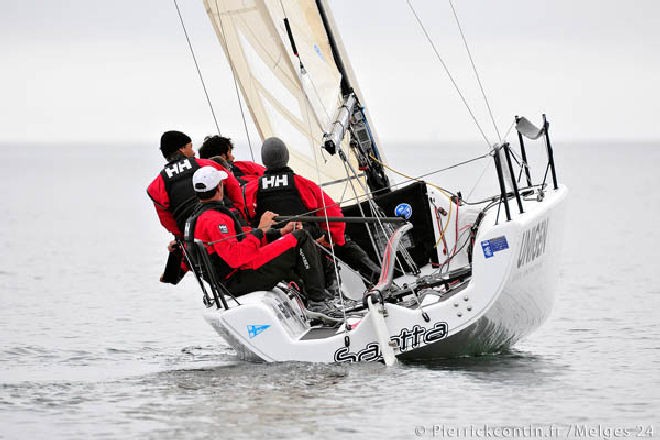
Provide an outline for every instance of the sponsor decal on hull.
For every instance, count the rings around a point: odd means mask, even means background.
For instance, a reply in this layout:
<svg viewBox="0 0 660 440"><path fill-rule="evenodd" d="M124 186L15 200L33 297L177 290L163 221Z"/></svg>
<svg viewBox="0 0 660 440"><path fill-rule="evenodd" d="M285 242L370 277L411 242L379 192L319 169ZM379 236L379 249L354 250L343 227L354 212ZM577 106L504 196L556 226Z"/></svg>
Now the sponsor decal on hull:
<svg viewBox="0 0 660 440"><path fill-rule="evenodd" d="M493 257L495 252L501 251L509 248L507 240L505 236L500 236L492 239L481 241L482 250L485 258L489 258Z"/></svg>
<svg viewBox="0 0 660 440"><path fill-rule="evenodd" d="M402 352L411 350L437 341L446 337L448 332L448 327L446 322L437 322L433 327L427 328L419 325L415 325L410 329L406 328L402 328L399 334L390 338L391 340L396 342L399 348ZM364 348L354 352L350 351L348 347L342 347L336 350L334 356L334 362L341 362L372 361L382 359L382 354L378 343L374 341L367 344Z"/></svg>
<svg viewBox="0 0 660 440"><path fill-rule="evenodd" d="M519 254L517 260L516 267L520 269L533 262L544 254L546 248L546 244L548 236L548 229L549 219L546 219L525 231L523 235Z"/></svg>

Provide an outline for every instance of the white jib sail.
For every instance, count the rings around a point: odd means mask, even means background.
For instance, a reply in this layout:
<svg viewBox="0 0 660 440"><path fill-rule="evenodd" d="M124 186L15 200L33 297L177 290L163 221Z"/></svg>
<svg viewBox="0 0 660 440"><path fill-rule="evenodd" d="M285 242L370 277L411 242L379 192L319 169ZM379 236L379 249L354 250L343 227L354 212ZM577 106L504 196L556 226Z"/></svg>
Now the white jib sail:
<svg viewBox="0 0 660 440"><path fill-rule="evenodd" d="M347 178L345 168L337 155L331 156L321 149L323 134L333 124L335 114L341 102L340 87L341 76L335 63L321 17L314 0L204 0L205 6L262 139L273 136L281 138L289 148L291 169L319 184ZM353 192L344 183L323 187L338 202L353 196ZM285 16L289 21L300 60L294 55L284 23ZM343 147L348 153L347 133ZM304 70L299 66L302 60Z"/></svg>

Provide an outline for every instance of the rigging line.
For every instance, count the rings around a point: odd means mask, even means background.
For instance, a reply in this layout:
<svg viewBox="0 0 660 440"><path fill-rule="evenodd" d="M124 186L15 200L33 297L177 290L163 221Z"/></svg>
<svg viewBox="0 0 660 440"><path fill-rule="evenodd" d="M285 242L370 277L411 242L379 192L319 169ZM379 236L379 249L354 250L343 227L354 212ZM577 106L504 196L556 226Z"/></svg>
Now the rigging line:
<svg viewBox="0 0 660 440"><path fill-rule="evenodd" d="M511 132L511 131L515 125L515 120L514 120L505 134L503 141L501 141L502 144L508 140L509 135Z"/></svg>
<svg viewBox="0 0 660 440"><path fill-rule="evenodd" d="M336 204L341 206L345 201L345 198L349 188L349 180L351 179L346 179L346 182L345 182L343 191L340 197L338 202L336 202ZM319 185L321 188L323 190L322 185ZM325 162L327 163L327 159ZM345 172L347 172L346 169Z"/></svg>
<svg viewBox="0 0 660 440"><path fill-rule="evenodd" d="M513 158L516 161L520 168L520 173L518 177L517 181L520 182L522 177L522 174L525 168L529 171L531 171L531 169L528 162L522 160L522 158L517 158L517 154L513 148L510 148L510 151ZM507 131L501 144L508 142L508 138L513 128L516 124L515 118L509 127Z"/></svg>
<svg viewBox="0 0 660 440"><path fill-rule="evenodd" d="M492 148L490 151L480 156L460 162L454 164L445 168L433 171L417 176L418 179L446 171L473 162L492 156L493 150ZM444 191L451 194L449 191L445 190ZM394 185L399 185L398 183Z"/></svg>
<svg viewBox="0 0 660 440"><path fill-rule="evenodd" d="M512 149L510 149L511 156L520 168L521 167L523 166L522 162L522 159L517 157L517 156L516 152Z"/></svg>
<svg viewBox="0 0 660 440"><path fill-rule="evenodd" d="M468 234L463 242L459 248L452 254L447 256L447 257L443 263L439 264L439 269L435 272L442 273L442 270L445 265L447 266L447 272L449 269L449 264L467 245L470 239L470 235ZM456 245L468 231L468 230L462 232L460 236L456 240Z"/></svg>
<svg viewBox="0 0 660 440"><path fill-rule="evenodd" d="M237 99L241 115L243 122L252 161L254 162L255 160L250 136L244 111L241 100L237 76L233 65L230 61L229 64L230 68L234 82ZM222 22L222 17L221 17L217 0L215 0L216 14L217 12L218 20L221 29L224 29Z"/></svg>
<svg viewBox="0 0 660 440"><path fill-rule="evenodd" d="M379 265L382 265L382 256L379 248L377 245L370 227L367 225L365 225L372 246L378 259ZM362 217L365 217L364 211L362 207L362 203L353 183L350 177L347 182L352 190L356 200L358 208ZM349 168L346 163L342 160L346 175L350 176ZM374 210L373 207L370 204L370 208L373 214ZM364 195L366 196L368 201L368 195Z"/></svg>
<svg viewBox="0 0 660 440"><path fill-rule="evenodd" d="M442 227L443 228L438 227L439 233L439 237L434 246L435 249L439 246L440 242L445 240L446 236L446 232L449 226L450 221L452 212L452 208L453 202L452 204L450 198L449 209L447 216L446 226ZM436 212L436 219L440 221L440 225L442 225L442 219L437 216L439 213L437 210L437 206L433 203L434 208Z"/></svg>
<svg viewBox="0 0 660 440"><path fill-rule="evenodd" d="M435 188L442 192L446 197L451 198L454 194L446 190L438 185L428 182L424 181L421 179L413 177L395 169L384 163L381 163L381 165L389 170L406 178L412 181L422 182ZM372 156L374 159L376 158Z"/></svg>
<svg viewBox="0 0 660 440"><path fill-rule="evenodd" d="M524 161L520 156L519 158L517 154L511 147L510 150L511 156L514 161L515 161L519 168L520 173L519 174L517 181L520 182L522 177L522 174L526 168L528 171L532 171L531 170L528 163Z"/></svg>
<svg viewBox="0 0 660 440"><path fill-rule="evenodd" d="M452 204L453 206L452 196L456 197L454 194L446 190L438 185L419 179L415 178L397 170L392 168L386 164L381 162L381 166L412 181L422 182L429 186L433 187L442 193L449 201L449 209L447 221L447 225L448 227L451 218L452 212ZM447 226L441 232L440 236L434 245L437 249L438 244L444 239ZM458 215L458 198L456 204L456 215ZM374 158L377 162L379 160Z"/></svg>
<svg viewBox="0 0 660 440"><path fill-rule="evenodd" d="M383 214L378 205L374 202L373 198L374 192L369 193L369 189L366 184L358 179L355 179L360 188L367 198L366 200L372 213L372 215L376 217L376 221L381 232L386 239L388 237L394 232L390 225L385 225L380 221L379 217L384 215ZM357 177L357 172L353 166L349 162L348 156L340 146L338 146L338 150L346 168L350 169L352 174ZM353 186L355 182L351 181L351 185ZM403 273L403 266L399 263L400 265Z"/></svg>
<svg viewBox="0 0 660 440"><path fill-rule="evenodd" d="M482 136L490 148L492 145L482 128L464 96L450 72L446 64L440 55L436 47L418 15L415 10L410 0L406 0L416 20L420 26L423 32L440 62L466 108Z"/></svg>
<svg viewBox="0 0 660 440"><path fill-rule="evenodd" d="M369 204L373 216L383 215L378 208L369 197L379 193L384 192L384 190L380 190L369 193L362 196L358 195L355 187L351 185L353 191L355 195L354 197L344 200L346 202L356 201L358 205L362 217L366 217L361 205L360 198L364 196ZM234 235L229 236L213 241L205 241L204 243L209 246L230 239L249 235L245 232L241 232ZM308 211L300 215L314 215L323 209L340 205L336 201L334 204ZM463 203L470 205L489 203L493 203L491 198L478 202L471 203L467 201L469 197L463 199ZM418 181L417 179L414 178L391 185L393 187L398 187L413 181ZM385 228L386 225L379 221L378 220L378 225L384 234L388 234ZM378 248L375 246L373 237L371 236L371 232L369 232L371 241L378 254ZM538 187L542 185L534 185Z"/></svg>
<svg viewBox="0 0 660 440"><path fill-rule="evenodd" d="M211 102L209 97L203 77L196 58L191 41L188 35L182 16L181 12L176 0L173 0L175 6L177 10L184 33L189 46L192 57L200 79L203 89L205 95L209 106L217 129L218 135L220 135L220 131L217 119Z"/></svg>
<svg viewBox="0 0 660 440"><path fill-rule="evenodd" d="M492 156L492 149L491 151L480 156L461 162L455 164L445 168L429 172L413 178L407 178L407 180L391 184L391 187L400 187L414 181L420 181L424 177L446 171L457 167ZM370 192L365 190L365 196L367 197L372 196L386 192L387 188ZM357 195L349 199L344 200L344 202L358 201L360 197ZM385 166L386 164L373 156L369 156L373 159ZM443 188L444 192L453 196L457 195ZM393 172L397 172L394 168L389 167ZM316 212L321 209L318 209L310 212ZM467 203L467 198L462 200ZM364 186L361 186L364 192ZM347 175L350 172L346 171ZM338 206L338 203L334 204Z"/></svg>
<svg viewBox="0 0 660 440"><path fill-rule="evenodd" d="M379 216L384 216L382 209L377 205L373 199L374 192L369 193L367 186L363 183L356 179L361 186L363 191L367 197L367 201L371 211L375 217L383 236L387 240L395 231L391 224L384 224L380 221ZM400 253L414 274L417 275L419 271L414 261L405 246L401 245L400 248ZM396 264L398 264L402 273L405 273L405 269L398 256L395 248L395 254L394 256ZM352 170L353 174L357 176L357 172L355 170L350 164L347 157L345 162L350 169Z"/></svg>
<svg viewBox="0 0 660 440"><path fill-rule="evenodd" d="M394 231L390 224L383 224L378 217L384 215L378 206L373 200L373 192L370 194L366 184L357 179L355 179L365 195L371 211L376 218L376 220L384 237L391 236ZM339 145L338 149L340 156L345 164L345 168L349 168L353 175L357 177L357 172L350 163L347 155ZM411 269L415 272L417 271L416 265L415 265L405 247L401 247L401 253ZM402 272L405 272L404 268L398 257L395 253L395 260L399 265ZM351 179L351 185L355 184Z"/></svg>
<svg viewBox="0 0 660 440"><path fill-rule="evenodd" d="M337 262L337 258L334 247L334 241L331 234L330 224L328 218L325 193L321 189L321 198L327 234L327 240L330 246L330 250L334 268L335 275L339 289L339 298L343 316L344 332L347 334L348 330L346 308L344 302L344 296L341 290L341 279ZM317 176L317 180L321 183L321 174L319 165L318 154L312 141L312 148ZM309 133L312 134L312 122L309 113L309 109L305 105L305 116L307 120ZM281 0L280 3L283 7ZM301 68L302 66L302 60L301 62Z"/></svg>
<svg viewBox="0 0 660 440"><path fill-rule="evenodd" d="M451 169L461 165L485 158L491 155L489 152L484 155L455 164L449 167L431 172L421 175L416 178L411 178L391 185L391 187L399 187L404 185L413 181L418 181L423 177ZM364 197L367 197L367 201L370 202L371 209L375 216L378 216L373 206L373 202L370 197L386 191L386 188L369 193L368 191L364 193ZM353 181L358 179L349 179L354 195L354 197L344 200L346 202L356 201L361 210L361 205L360 199L362 196L357 195L357 191L353 185ZM334 204L308 211L303 215L314 215L323 209L334 206L339 206L339 203L335 202ZM223 241L234 237L246 235L246 233L240 233L235 236L225 238L215 241L206 243L210 245L214 243ZM385 233L382 222L378 222L381 229ZM490 199L476 203L478 204L492 201ZM443 191L453 196L456 195L446 190ZM463 202L470 204L468 201L469 197L467 199L463 199ZM349 167L349 166L345 161L344 164L345 169ZM345 171L348 175L350 171L346 170ZM362 184L360 188L365 189ZM386 165L382 162L380 163L384 165ZM364 213L361 211L363 217ZM392 171L396 172L393 168Z"/></svg>
<svg viewBox="0 0 660 440"><path fill-rule="evenodd" d="M238 84L236 76L232 69L232 73L234 76L234 82L237 98L238 103L242 118L247 139L251 157L252 161L255 162L255 158L253 150L250 136L246 118L244 112L241 100Z"/></svg>
<svg viewBox="0 0 660 440"><path fill-rule="evenodd" d="M351 183L347 180L346 184L345 184L343 192L341 196L339 204L344 203L346 195L347 195L350 184Z"/></svg>
<svg viewBox="0 0 660 440"><path fill-rule="evenodd" d="M366 283L371 283L370 281L356 270L349 266L345 261L338 258L336 258L336 262L343 263L346 267L350 271L359 277L363 281L366 286L368 284ZM330 258L332 255L331 251L326 248L318 243L314 242L313 242L317 249L321 252L327 254Z"/></svg>
<svg viewBox="0 0 660 440"><path fill-rule="evenodd" d="M466 199L470 199L473 193L476 189L477 188L486 172L491 165L490 163L486 163L482 171L474 185L471 189Z"/></svg>
<svg viewBox="0 0 660 440"><path fill-rule="evenodd" d="M489 152L477 157L460 162L457 163L445 168L425 173L420 175L416 177L410 177L386 164L374 156L370 155L371 158L383 166L392 171L407 178L408 180L390 185L393 186L400 186L411 181L422 181L424 177L425 177L452 169L457 167L463 165L483 159L492 156L493 150L492 148ZM440 189L443 193L452 195L453 196L457 195L443 188Z"/></svg>
<svg viewBox="0 0 660 440"><path fill-rule="evenodd" d="M293 31L289 26L286 31L290 31L289 37L291 38L292 50L299 62L300 72L300 78L302 90L308 104L314 109L314 105L312 103L310 98L306 92L305 94L305 88L303 82L303 77L308 79L317 100L327 119L330 120L332 116L329 113L324 103L313 79L304 66L300 53L294 46L293 39ZM279 1L284 18L287 23L285 26L288 26L288 18L282 0ZM322 124L319 120L319 126ZM339 98L342 98L341 93Z"/></svg>
<svg viewBox="0 0 660 440"><path fill-rule="evenodd" d="M394 172L410 180L423 183L436 189L442 193L449 201L449 212L447 215L447 226L442 230L438 239L433 246L437 248L440 243L445 237L445 232L447 231L447 227L449 227L449 220L451 219L452 207L452 196L456 197L455 194L451 193L440 186L433 183L418 179L396 170L388 166L389 165L382 164L382 166L393 172ZM458 199L456 202L456 213L458 216Z"/></svg>
<svg viewBox="0 0 660 440"><path fill-rule="evenodd" d="M500 144L502 143L502 138L499 130L495 121L489 101L484 90L484 88L477 69L470 50L465 36L463 31L455 8L452 0L448 0L452 10L459 32L461 36L471 64L473 71L475 75L481 92L488 110L489 115L494 128L497 134Z"/></svg>
<svg viewBox="0 0 660 440"><path fill-rule="evenodd" d="M461 162L455 164L445 168L426 173L415 178L412 178L389 185L393 188L400 187L414 181L418 181L427 176L435 174L455 168L459 166L473 162L491 156L491 152L490 152L478 157ZM386 189L382 189L370 192L366 190L362 184L361 187L365 192L363 196L368 197L383 193L389 191ZM356 195L353 197L342 201L344 202L359 201L360 197ZM384 166L386 165L374 156L370 156L373 158ZM320 211L320 208L309 212L308 214L314 213ZM444 191L454 196L456 195L445 189ZM463 202L468 203L467 199L463 198ZM335 203L333 206L339 205L339 203ZM393 168L392 172L396 172ZM346 171L347 175L350 172ZM353 189L353 190L355 194L355 189ZM483 201L478 203L484 203Z"/></svg>
<svg viewBox="0 0 660 440"><path fill-rule="evenodd" d="M444 231L444 227L442 225L442 217L441 219L442 214L435 203L435 201L431 198L428 199L433 208L435 220L435 225L440 232ZM435 247L438 247L440 241L444 242L443 243L443 251L446 255L448 247L444 234L436 243ZM443 208L444 213L445 212Z"/></svg>
<svg viewBox="0 0 660 440"><path fill-rule="evenodd" d="M456 252L457 240L459 235L458 232L459 227L458 229L459 214L460 204L458 203L456 204L455 227L455 238L454 249L454 253Z"/></svg>

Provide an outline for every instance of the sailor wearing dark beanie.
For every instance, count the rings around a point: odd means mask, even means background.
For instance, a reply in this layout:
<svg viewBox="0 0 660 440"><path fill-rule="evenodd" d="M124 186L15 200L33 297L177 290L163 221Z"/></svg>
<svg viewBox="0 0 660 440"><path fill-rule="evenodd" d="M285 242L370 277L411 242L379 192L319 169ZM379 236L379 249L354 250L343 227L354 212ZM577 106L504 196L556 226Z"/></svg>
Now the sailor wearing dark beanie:
<svg viewBox="0 0 660 440"><path fill-rule="evenodd" d="M264 140L261 151L262 162L268 169L258 180L248 183L245 188L245 199L249 217L259 219L267 210L283 216L308 215L335 217L343 216L341 209L322 189L318 184L297 174L288 166L289 152L284 142L275 136ZM303 227L321 244L329 246L331 236L336 255L351 267L359 271L361 275L375 284L380 274L380 268L358 244L345 235L346 224L342 222L331 222L327 224L306 223ZM338 290L338 280L336 280L334 268L331 264L324 264L328 291ZM326 263L326 259L321 260Z"/></svg>
<svg viewBox="0 0 660 440"><path fill-rule="evenodd" d="M171 131L167 131L162 134L160 142L160 149L164 158L169 159L172 154L176 152L181 148L185 148L187 144L192 142L190 137L180 131L173 130Z"/></svg>
<svg viewBox="0 0 660 440"><path fill-rule="evenodd" d="M289 159L289 152L286 146L282 140L276 137L271 137L266 139L265 139L262 145L261 153L262 163L269 169L278 169L287 167Z"/></svg>

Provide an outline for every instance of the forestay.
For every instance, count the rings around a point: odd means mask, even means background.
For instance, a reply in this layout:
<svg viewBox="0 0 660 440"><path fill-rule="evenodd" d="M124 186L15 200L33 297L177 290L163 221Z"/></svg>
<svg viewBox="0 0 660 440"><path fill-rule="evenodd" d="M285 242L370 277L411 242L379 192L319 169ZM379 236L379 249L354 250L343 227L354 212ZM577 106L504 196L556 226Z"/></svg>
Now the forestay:
<svg viewBox="0 0 660 440"><path fill-rule="evenodd" d="M206 9L250 110L251 115L262 139L275 135L284 140L290 151L290 165L297 173L321 183L346 179L345 167L337 155L331 156L321 149L323 134L332 125L337 109L342 101L340 86L341 75L335 63L323 22L315 1L307 0L204 0ZM325 188L338 201L346 187L340 184ZM299 58L294 54L284 22L285 16L289 21ZM352 76L346 57L342 57L345 69ZM359 96L355 79L350 77L351 85ZM342 42L336 41L339 51L343 52ZM348 152L346 140L343 149Z"/></svg>

